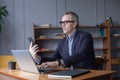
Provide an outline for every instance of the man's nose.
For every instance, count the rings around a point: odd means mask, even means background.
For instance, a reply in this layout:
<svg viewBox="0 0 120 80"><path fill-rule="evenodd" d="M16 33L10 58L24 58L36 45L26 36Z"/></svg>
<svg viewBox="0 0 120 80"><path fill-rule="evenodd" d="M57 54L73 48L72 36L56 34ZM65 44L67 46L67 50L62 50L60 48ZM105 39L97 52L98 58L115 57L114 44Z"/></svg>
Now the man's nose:
<svg viewBox="0 0 120 80"><path fill-rule="evenodd" d="M62 27L65 27L65 24L62 24Z"/></svg>

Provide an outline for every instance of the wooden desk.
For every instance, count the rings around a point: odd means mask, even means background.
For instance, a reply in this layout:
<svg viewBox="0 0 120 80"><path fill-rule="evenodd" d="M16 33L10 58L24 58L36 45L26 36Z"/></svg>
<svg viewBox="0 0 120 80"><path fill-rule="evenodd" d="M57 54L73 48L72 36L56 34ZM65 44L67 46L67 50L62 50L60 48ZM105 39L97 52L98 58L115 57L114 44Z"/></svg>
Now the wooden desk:
<svg viewBox="0 0 120 80"><path fill-rule="evenodd" d="M47 74L37 74L26 72L19 70L9 70L4 68L0 68L0 80L59 80L61 79L54 79L50 78L52 79L48 78ZM76 77L75 77L71 79L68 80L110 80L112 74L116 72L112 71L105 71L95 70L91 70L90 73L86 74ZM66 80L67 79L63 79L61 80Z"/></svg>

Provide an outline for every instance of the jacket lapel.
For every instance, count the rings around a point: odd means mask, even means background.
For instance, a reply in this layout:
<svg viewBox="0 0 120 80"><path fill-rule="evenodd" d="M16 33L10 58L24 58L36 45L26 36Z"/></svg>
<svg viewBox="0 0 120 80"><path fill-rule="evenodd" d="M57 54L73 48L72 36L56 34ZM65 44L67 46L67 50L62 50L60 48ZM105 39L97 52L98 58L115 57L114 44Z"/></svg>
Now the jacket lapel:
<svg viewBox="0 0 120 80"><path fill-rule="evenodd" d="M68 41L69 40L65 39L64 46L64 54L68 56L69 55L68 50Z"/></svg>
<svg viewBox="0 0 120 80"><path fill-rule="evenodd" d="M72 55L75 51L75 47L76 49L75 45L76 45L79 38L78 32L78 30L75 34L72 46Z"/></svg>

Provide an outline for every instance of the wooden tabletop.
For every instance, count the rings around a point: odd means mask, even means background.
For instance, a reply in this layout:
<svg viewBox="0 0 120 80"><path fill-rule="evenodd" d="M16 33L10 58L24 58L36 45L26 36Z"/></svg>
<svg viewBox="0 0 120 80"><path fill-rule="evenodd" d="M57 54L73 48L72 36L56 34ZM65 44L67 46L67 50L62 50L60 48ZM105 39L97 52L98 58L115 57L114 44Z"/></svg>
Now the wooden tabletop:
<svg viewBox="0 0 120 80"><path fill-rule="evenodd" d="M44 74L40 73L42 74L38 74L22 71L17 69L15 70L9 70L6 68L0 68L0 79L5 80L12 80L10 79L15 80L27 80L25 79L30 80L60 80L62 79L58 79L48 78L48 74ZM92 79L96 80L98 80L93 78L97 78L100 77L98 78L102 77L100 78L105 77L109 77L114 73L116 72L114 71L108 71L94 70L90 70L90 73L85 74L80 76L75 77L71 79L68 80L84 80L82 79L87 80L94 80ZM67 80L69 79L64 79ZM103 80L105 80L104 78Z"/></svg>

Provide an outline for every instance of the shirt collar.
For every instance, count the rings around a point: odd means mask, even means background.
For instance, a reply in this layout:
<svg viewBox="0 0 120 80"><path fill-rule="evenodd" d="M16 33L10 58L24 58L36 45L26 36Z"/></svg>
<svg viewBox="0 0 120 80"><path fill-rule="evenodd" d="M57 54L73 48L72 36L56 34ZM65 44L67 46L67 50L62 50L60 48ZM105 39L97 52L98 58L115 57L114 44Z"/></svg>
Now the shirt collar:
<svg viewBox="0 0 120 80"><path fill-rule="evenodd" d="M66 37L68 40L72 40L74 38L76 31L76 29L69 38L67 34Z"/></svg>

